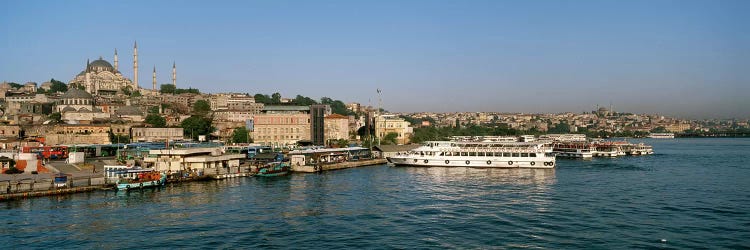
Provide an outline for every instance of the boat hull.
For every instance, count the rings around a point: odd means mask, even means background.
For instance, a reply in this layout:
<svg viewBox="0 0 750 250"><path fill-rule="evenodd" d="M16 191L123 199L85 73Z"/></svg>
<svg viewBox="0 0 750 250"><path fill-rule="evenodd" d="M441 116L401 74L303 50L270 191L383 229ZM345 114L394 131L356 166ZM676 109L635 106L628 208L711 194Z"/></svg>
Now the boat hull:
<svg viewBox="0 0 750 250"><path fill-rule="evenodd" d="M556 165L554 157L550 157L527 159L511 159L486 158L478 157L474 159L460 159L438 158L416 157L387 157L388 162L396 166L438 167L461 167L484 168L552 168Z"/></svg>
<svg viewBox="0 0 750 250"><path fill-rule="evenodd" d="M289 171L284 171L284 172L266 173L260 173L256 174L256 176L261 177L274 177L288 175L289 173Z"/></svg>
<svg viewBox="0 0 750 250"><path fill-rule="evenodd" d="M158 180L141 182L127 183L117 183L117 189L120 190L124 190L137 189L155 187L165 185L166 181L166 175L162 174L160 179Z"/></svg>

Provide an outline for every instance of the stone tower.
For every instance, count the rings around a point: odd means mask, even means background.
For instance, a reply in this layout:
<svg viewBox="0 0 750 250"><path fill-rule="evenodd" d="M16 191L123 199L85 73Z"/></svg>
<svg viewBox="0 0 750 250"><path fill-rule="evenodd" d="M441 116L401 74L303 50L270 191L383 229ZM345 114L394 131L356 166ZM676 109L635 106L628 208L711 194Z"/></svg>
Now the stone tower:
<svg viewBox="0 0 750 250"><path fill-rule="evenodd" d="M133 64L134 70L134 85L135 85L133 90L137 90L139 88L138 77L138 61L137 44L137 40L134 44L134 66Z"/></svg>
<svg viewBox="0 0 750 250"><path fill-rule="evenodd" d="M153 87L153 91L156 91L157 80L156 79L156 72L155 67L154 65L153 72L153 83L152 81Z"/></svg>
<svg viewBox="0 0 750 250"><path fill-rule="evenodd" d="M114 68L115 72L119 71L118 64L119 66L118 59L117 48L116 50L115 48L114 55Z"/></svg>
<svg viewBox="0 0 750 250"><path fill-rule="evenodd" d="M172 77L172 83L176 90L177 87L176 86L176 66L175 62L173 62Z"/></svg>

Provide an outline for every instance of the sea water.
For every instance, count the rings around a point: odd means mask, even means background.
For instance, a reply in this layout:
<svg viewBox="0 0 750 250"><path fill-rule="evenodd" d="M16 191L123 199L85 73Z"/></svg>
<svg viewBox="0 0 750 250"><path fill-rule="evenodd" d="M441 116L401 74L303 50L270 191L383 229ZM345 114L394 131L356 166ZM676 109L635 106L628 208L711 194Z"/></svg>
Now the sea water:
<svg viewBox="0 0 750 250"><path fill-rule="evenodd" d="M645 139L654 146L655 155L585 160L558 159L556 168L548 170L519 169L425 168L374 166L312 174L301 174L272 178L244 178L168 185L164 188L129 192L105 191L11 201L0 203L0 240L5 248L261 248L409 248L626 248L750 248L750 139Z"/></svg>

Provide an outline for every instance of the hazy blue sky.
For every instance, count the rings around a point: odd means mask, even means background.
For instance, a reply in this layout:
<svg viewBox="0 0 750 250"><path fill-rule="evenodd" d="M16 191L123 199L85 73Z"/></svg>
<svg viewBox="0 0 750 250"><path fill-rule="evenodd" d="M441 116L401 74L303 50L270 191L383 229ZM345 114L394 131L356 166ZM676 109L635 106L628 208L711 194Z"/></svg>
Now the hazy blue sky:
<svg viewBox="0 0 750 250"><path fill-rule="evenodd" d="M169 83L172 62L176 61L178 69L178 87L190 86L208 92L280 93L286 97L302 94L316 98L327 96L349 102L377 105L377 88L383 89L383 107L391 111L410 112L420 111L579 112L612 102L617 111L658 113L689 118L718 117L750 117L750 1L653 1L362 1L10 1L0 1L0 81L41 82L54 78L67 82L84 68L86 60L102 56L111 63L115 47L119 52L121 73L132 79L132 45L136 39L139 46L140 86L151 87L151 68L156 65L159 83Z"/></svg>

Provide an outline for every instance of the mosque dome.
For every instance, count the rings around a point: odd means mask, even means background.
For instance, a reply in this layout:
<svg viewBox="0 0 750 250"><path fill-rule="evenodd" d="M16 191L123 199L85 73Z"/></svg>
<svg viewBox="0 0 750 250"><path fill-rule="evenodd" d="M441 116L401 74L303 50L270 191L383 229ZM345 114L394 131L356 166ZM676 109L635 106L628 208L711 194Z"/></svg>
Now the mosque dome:
<svg viewBox="0 0 750 250"><path fill-rule="evenodd" d="M91 62L88 66L89 70L99 72L103 71L107 71L114 72L114 67L108 62L100 57L98 60L95 60Z"/></svg>

